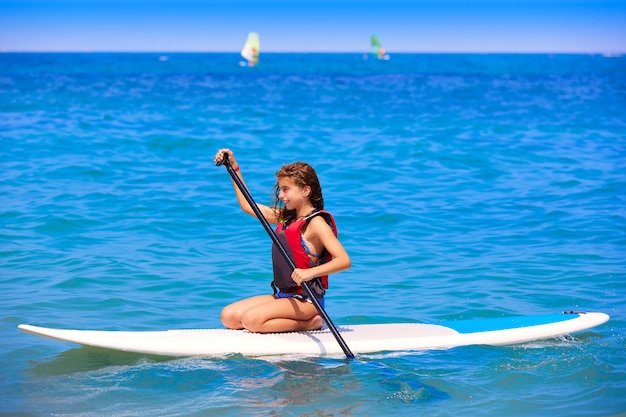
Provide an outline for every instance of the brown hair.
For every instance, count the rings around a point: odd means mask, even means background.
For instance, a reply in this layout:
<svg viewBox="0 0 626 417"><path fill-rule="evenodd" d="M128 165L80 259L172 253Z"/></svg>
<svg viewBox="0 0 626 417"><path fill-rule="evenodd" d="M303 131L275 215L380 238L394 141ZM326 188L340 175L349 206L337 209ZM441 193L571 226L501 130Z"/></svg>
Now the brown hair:
<svg viewBox="0 0 626 417"><path fill-rule="evenodd" d="M290 178L297 186L302 187L308 186L312 189L309 198L312 204L316 210L320 210L324 209L324 201L321 186L317 175L315 171L309 164L302 162L296 162L282 166L280 170L275 174L278 179L286 177ZM278 197L280 190L277 182L274 188L274 206L276 210L280 211L280 220L283 221L295 216L296 210L287 210Z"/></svg>

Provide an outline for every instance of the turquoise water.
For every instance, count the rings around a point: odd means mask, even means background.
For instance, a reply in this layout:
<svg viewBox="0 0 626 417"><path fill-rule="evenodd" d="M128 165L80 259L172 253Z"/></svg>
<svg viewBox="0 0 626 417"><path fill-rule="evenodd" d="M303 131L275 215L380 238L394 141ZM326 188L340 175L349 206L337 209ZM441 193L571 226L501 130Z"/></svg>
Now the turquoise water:
<svg viewBox="0 0 626 417"><path fill-rule="evenodd" d="M626 313L626 58L592 55L393 55L390 61L364 60L360 54L264 54L258 68L241 68L235 54L93 54L0 54L0 398L0 415L47 416L417 416L611 416L626 412ZM270 242L259 222L239 211L226 170L212 163L215 151L225 145L234 149L249 188L258 202L268 203L275 173L282 163L304 160L315 166L322 182L327 209L335 215L341 239L354 261L351 270L333 276L325 307L335 324L421 322L599 310L612 315L608 323L575 336L508 347L472 346L432 352L364 355L349 363L340 358L165 358L79 347L30 336L16 330L20 322L50 327L119 330L220 327L219 312L223 306L242 297L268 292L271 278Z"/></svg>

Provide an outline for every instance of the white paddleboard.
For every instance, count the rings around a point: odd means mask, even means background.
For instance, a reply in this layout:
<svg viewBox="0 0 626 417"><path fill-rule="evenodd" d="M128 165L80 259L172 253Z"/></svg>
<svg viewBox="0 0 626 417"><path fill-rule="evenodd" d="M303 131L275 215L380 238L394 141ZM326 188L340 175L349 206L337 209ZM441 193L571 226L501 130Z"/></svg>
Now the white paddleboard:
<svg viewBox="0 0 626 417"><path fill-rule="evenodd" d="M336 327L349 348L355 354L395 351L407 351L450 348L467 345L510 345L571 334L600 325L609 320L608 314L598 312L576 313L571 312L559 314L449 321L433 324L409 323L347 325ZM342 355L343 351L330 330L324 329L319 331L265 334L251 333L245 330L205 329L155 331L109 331L54 329L22 324L17 327L27 333L52 339L88 346L138 353L169 356L222 356L232 354L248 356L283 355L293 354L310 356L325 355Z"/></svg>

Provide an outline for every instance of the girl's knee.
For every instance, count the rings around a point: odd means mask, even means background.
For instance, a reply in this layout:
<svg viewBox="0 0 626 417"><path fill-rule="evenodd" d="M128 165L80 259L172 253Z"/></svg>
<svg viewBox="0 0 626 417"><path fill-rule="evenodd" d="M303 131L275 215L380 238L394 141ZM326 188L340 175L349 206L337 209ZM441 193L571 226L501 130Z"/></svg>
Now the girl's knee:
<svg viewBox="0 0 626 417"><path fill-rule="evenodd" d="M224 326L229 329L242 329L243 327L241 322L235 309L231 308L228 306L221 310L220 319Z"/></svg>
<svg viewBox="0 0 626 417"><path fill-rule="evenodd" d="M242 327L253 333L257 333L261 332L264 322L257 317L259 316L248 310L241 315L240 320Z"/></svg>

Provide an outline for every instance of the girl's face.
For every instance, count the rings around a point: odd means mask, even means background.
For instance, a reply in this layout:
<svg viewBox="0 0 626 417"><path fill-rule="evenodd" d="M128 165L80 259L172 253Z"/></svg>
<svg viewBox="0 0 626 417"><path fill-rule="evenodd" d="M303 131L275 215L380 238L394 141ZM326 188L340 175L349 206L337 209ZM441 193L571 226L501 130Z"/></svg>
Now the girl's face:
<svg viewBox="0 0 626 417"><path fill-rule="evenodd" d="M295 182L289 177L279 177L278 182L279 191L278 198L284 203L286 210L297 210L307 202L310 192L310 186L301 187L295 184Z"/></svg>

